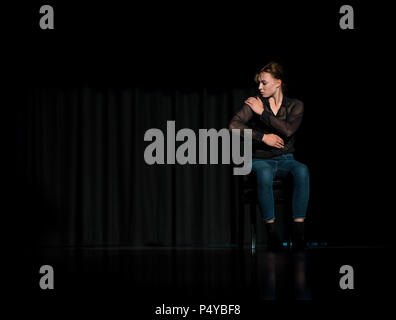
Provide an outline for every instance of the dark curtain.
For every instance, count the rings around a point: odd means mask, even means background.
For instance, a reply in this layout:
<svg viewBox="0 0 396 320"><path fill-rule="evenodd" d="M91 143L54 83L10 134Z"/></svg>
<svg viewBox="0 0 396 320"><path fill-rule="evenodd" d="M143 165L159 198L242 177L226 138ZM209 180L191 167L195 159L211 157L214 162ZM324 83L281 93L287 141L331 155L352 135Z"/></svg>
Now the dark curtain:
<svg viewBox="0 0 396 320"><path fill-rule="evenodd" d="M206 165L156 165L145 164L144 151L149 142L144 141L144 133L151 128L160 128L166 136L166 120L175 120L176 131L182 128L191 128L198 134L198 128L228 128L229 121L251 89L205 89L193 90L125 88L44 88L30 89L18 113L18 162L19 190L23 189L22 206L30 211L31 215L25 213L25 237L40 244L53 245L220 245L235 244L238 228L236 185L238 178L232 174L233 165L214 164Z"/></svg>

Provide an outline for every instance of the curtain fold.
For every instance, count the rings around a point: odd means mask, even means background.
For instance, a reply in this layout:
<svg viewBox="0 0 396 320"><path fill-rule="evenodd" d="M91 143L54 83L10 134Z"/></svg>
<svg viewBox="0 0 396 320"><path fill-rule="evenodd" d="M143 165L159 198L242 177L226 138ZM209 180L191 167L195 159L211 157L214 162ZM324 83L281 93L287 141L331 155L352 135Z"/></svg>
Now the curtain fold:
<svg viewBox="0 0 396 320"><path fill-rule="evenodd" d="M25 206L31 211L29 222L35 227L28 231L30 240L46 245L85 245L89 246L112 245L158 245L162 246L179 245L227 245L236 243L237 223L235 188L237 178L231 174L233 166L220 164L149 165L144 162L144 149L150 142L144 141L144 133L151 128L161 129L166 139L167 120L175 121L176 129L189 128L195 132L197 141L197 163L199 154L198 139L198 129L226 129L231 118L252 90L248 89L197 89L99 88L81 87L77 88L31 88L26 100L21 106L19 122L22 129L18 131L20 151L17 166L23 170L18 172L20 185L24 185ZM182 142L176 142L176 149Z"/></svg>

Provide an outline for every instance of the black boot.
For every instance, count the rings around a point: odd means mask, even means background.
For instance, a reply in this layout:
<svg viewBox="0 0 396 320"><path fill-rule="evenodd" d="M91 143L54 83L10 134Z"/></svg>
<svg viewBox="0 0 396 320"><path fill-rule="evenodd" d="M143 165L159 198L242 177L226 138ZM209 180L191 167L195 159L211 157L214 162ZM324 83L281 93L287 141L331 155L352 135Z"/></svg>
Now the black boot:
<svg viewBox="0 0 396 320"><path fill-rule="evenodd" d="M281 243L278 235L276 231L276 227L275 223L265 223L266 228L267 232L268 242L268 247L271 251L272 250L276 251L281 249Z"/></svg>
<svg viewBox="0 0 396 320"><path fill-rule="evenodd" d="M306 247L304 236L305 230L305 223L303 222L293 222L293 238L292 243L293 241L293 247L292 245L293 250L304 250Z"/></svg>

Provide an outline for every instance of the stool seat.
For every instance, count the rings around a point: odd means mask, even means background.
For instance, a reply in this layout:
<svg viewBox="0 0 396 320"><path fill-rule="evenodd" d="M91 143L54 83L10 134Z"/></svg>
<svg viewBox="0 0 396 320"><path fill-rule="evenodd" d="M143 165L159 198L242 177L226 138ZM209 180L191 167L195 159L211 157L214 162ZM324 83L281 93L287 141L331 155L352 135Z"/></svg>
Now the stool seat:
<svg viewBox="0 0 396 320"><path fill-rule="evenodd" d="M283 179L279 179L277 178L273 180L273 187L281 187L285 184L285 180Z"/></svg>
<svg viewBox="0 0 396 320"><path fill-rule="evenodd" d="M244 179L243 185L242 202L245 203L258 203L257 192L257 179L255 175L247 175L251 177ZM283 196L281 188L282 189L286 184L286 183L285 179L281 179L277 178L273 180L274 201L279 201L284 200L285 197Z"/></svg>

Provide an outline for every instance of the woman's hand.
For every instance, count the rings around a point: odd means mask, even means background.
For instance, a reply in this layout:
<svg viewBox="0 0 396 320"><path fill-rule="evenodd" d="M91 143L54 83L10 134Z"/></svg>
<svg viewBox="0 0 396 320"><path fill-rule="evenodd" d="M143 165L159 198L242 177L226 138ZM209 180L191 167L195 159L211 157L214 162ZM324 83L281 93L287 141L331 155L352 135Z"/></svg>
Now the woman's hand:
<svg viewBox="0 0 396 320"><path fill-rule="evenodd" d="M264 134L262 141L268 145L271 146L278 148L283 148L284 146L284 140L275 134Z"/></svg>
<svg viewBox="0 0 396 320"><path fill-rule="evenodd" d="M259 115L261 115L264 110L263 103L261 99L260 98L250 97L244 102L252 109L252 111Z"/></svg>

